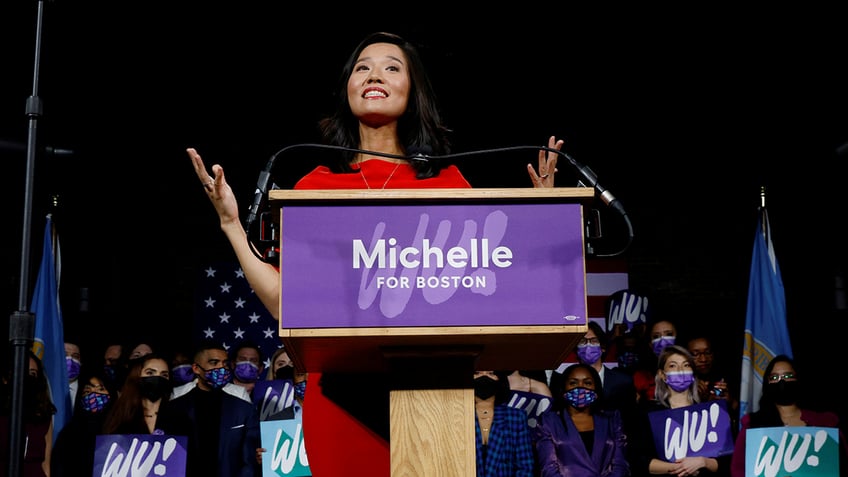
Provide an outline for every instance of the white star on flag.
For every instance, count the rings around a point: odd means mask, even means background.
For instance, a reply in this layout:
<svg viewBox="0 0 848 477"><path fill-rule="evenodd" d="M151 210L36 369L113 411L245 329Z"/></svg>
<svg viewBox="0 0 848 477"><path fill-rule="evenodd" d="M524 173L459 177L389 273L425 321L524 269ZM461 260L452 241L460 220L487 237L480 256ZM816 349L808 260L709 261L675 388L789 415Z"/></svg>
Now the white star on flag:
<svg viewBox="0 0 848 477"><path fill-rule="evenodd" d="M219 340L226 349L231 350L245 340L259 345L263 354L263 359L268 365L270 357L281 345L278 330L278 323L265 308L254 294L237 262L220 262L201 267L196 288L195 325L193 335L195 341L210 340Z"/></svg>

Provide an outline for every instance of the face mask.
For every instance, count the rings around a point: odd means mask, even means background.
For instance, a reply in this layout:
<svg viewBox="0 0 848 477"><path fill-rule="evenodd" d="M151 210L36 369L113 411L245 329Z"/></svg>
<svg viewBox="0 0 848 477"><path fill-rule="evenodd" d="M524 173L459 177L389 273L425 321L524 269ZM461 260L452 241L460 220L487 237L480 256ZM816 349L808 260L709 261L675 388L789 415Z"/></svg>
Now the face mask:
<svg viewBox="0 0 848 477"><path fill-rule="evenodd" d="M304 400L305 396L306 384L308 383L305 381L300 381L302 382L295 383L294 386L294 393L296 397L302 400Z"/></svg>
<svg viewBox="0 0 848 477"><path fill-rule="evenodd" d="M171 371L171 378L175 386L176 385L181 385L190 382L195 379L195 375L192 369L192 365L188 364L185 364L174 367Z"/></svg>
<svg viewBox="0 0 848 477"><path fill-rule="evenodd" d="M275 372L274 376L276 380L293 380L294 374L294 368L291 366L284 366L277 369Z"/></svg>
<svg viewBox="0 0 848 477"><path fill-rule="evenodd" d="M117 376L117 371L114 366L104 364L103 369L105 378L112 382L114 382Z"/></svg>
<svg viewBox="0 0 848 477"><path fill-rule="evenodd" d="M572 406L577 409L582 409L588 407L597 400L597 393L593 390L582 387L577 387L569 390L564 393L564 399Z"/></svg>
<svg viewBox="0 0 848 477"><path fill-rule="evenodd" d="M79 361L74 359L70 356L66 356L66 364L69 380L73 380L77 378L80 373L81 365Z"/></svg>
<svg viewBox="0 0 848 477"><path fill-rule="evenodd" d="M172 386L169 379L159 376L146 376L141 378L141 396L155 402L164 397L169 396L172 390Z"/></svg>
<svg viewBox="0 0 848 477"><path fill-rule="evenodd" d="M683 371L673 371L666 373L666 384L672 389L677 392L682 392L688 389L694 381L694 373L690 370L685 370Z"/></svg>
<svg viewBox="0 0 848 477"><path fill-rule="evenodd" d="M488 376L482 376L474 379L474 386L475 396L485 400L493 396L498 392L499 382Z"/></svg>
<svg viewBox="0 0 848 477"><path fill-rule="evenodd" d="M576 353L581 362L585 364L593 364L601 358L602 352L601 345L587 344L585 345L578 345Z"/></svg>
<svg viewBox="0 0 848 477"><path fill-rule="evenodd" d="M764 387L763 391L775 404L782 405L788 405L795 404L798 399L800 391L799 384L797 381L791 381L781 380L776 383L767 383Z"/></svg>
<svg viewBox="0 0 848 477"><path fill-rule="evenodd" d="M225 367L216 368L205 371L205 378L208 384L214 389L220 389L231 381L231 374L229 368Z"/></svg>
<svg viewBox="0 0 848 477"><path fill-rule="evenodd" d="M109 402L111 395L93 392L82 394L81 401L82 409L86 412L94 414L102 411Z"/></svg>
<svg viewBox="0 0 848 477"><path fill-rule="evenodd" d="M675 336L661 336L652 340L652 348L657 357L667 346L675 344Z"/></svg>
<svg viewBox="0 0 848 477"><path fill-rule="evenodd" d="M244 361L242 362L236 363L235 370L235 377L240 381L248 383L252 383L258 380L259 374L259 367L250 361Z"/></svg>
<svg viewBox="0 0 848 477"><path fill-rule="evenodd" d="M626 368L636 366L639 362L639 358L637 353L632 351L625 351L618 357L618 361L619 367Z"/></svg>

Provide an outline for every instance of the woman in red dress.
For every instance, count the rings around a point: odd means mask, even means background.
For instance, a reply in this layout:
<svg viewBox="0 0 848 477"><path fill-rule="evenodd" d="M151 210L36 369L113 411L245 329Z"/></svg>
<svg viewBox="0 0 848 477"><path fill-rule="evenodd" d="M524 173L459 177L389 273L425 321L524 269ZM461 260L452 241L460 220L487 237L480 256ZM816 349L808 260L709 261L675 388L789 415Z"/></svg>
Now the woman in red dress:
<svg viewBox="0 0 848 477"><path fill-rule="evenodd" d="M436 105L434 92L415 46L392 33L378 32L369 35L356 47L343 68L336 111L318 123L324 140L329 145L394 155L404 157L412 151L428 151L429 161L413 161L353 152L340 152L338 163L319 166L295 183L294 189L384 189L415 188L467 188L471 186L455 165L443 163L437 159L450 153L449 130L443 123ZM370 476L386 476L390 474L388 427L388 394L375 389L370 404L376 414L377 424L366 426L326 396L327 381L322 393L320 373L309 373L303 416L305 442L311 470L316 477L358 474L354 469L366 469ZM210 175L196 150L189 147L188 152L196 172L219 216L221 228L227 237L253 290L270 312L279 320L280 279L279 265L266 263L249 240L239 217L239 208L221 166L213 164ZM538 171L529 163L527 170L534 187L553 187L557 155L540 150ZM364 386L380 385L366 377L358 377L357 387L348 394L361 393ZM564 142L551 136L547 147L559 150Z"/></svg>

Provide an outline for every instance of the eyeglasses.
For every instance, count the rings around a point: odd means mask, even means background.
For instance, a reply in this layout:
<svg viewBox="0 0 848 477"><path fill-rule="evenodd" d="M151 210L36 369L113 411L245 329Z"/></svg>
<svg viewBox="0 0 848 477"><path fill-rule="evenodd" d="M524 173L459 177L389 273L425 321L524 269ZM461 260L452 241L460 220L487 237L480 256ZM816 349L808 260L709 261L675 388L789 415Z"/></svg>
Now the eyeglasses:
<svg viewBox="0 0 848 477"><path fill-rule="evenodd" d="M691 353L693 357L693 358L697 358L701 356L707 357L711 357L714 353L710 350L706 350L702 352L700 352L696 351Z"/></svg>
<svg viewBox="0 0 848 477"><path fill-rule="evenodd" d="M796 379L794 373L786 373L784 374L773 374L768 376L768 378L769 382L774 383L778 382L782 379L783 380L792 380Z"/></svg>
<svg viewBox="0 0 848 477"><path fill-rule="evenodd" d="M599 345L600 343L599 339L596 337L592 337L594 338L582 338L578 341L578 345L583 346L590 344L595 345Z"/></svg>

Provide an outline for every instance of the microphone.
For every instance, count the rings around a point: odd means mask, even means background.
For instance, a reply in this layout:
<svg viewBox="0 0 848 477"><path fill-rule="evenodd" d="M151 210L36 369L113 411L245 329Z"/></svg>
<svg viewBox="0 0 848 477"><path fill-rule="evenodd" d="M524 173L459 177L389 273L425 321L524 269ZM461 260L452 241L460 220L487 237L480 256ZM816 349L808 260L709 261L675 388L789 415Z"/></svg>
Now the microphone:
<svg viewBox="0 0 848 477"><path fill-rule="evenodd" d="M399 155L333 145L317 144L306 143L291 145L283 148L274 153L269 159L265 167L259 174L252 204L249 208L244 224L245 231L249 234L253 224L256 220L268 194L268 190L275 164L278 158L284 153L296 148L314 148L346 151L412 161L421 161L426 162L430 159L427 153L432 153L432 148L426 145L419 148L411 147L408 155Z"/></svg>
<svg viewBox="0 0 848 477"><path fill-rule="evenodd" d="M273 167L273 161L269 161L264 170L260 172L257 182L257 186L254 194L254 198L253 202L249 208L244 224L245 231L249 233L250 230L258 215L258 213L263 204L264 200L267 195L268 187L271 175L271 167Z"/></svg>
<svg viewBox="0 0 848 477"><path fill-rule="evenodd" d="M556 149L543 148L552 152L556 152L567 159L586 181L589 186L594 188L603 202L608 206L616 210L623 215L627 215L620 203L609 190L600 185L597 179L597 175L588 166L582 165L565 152L554 150Z"/></svg>
<svg viewBox="0 0 848 477"><path fill-rule="evenodd" d="M620 201L607 189L600 184L596 174L589 167L582 164L563 151L543 146L518 146L441 155L437 157L431 157L432 149L429 145L408 148L408 155L399 155L339 146L320 144L295 144L283 148L273 154L259 175L252 205L249 209L245 224L245 229L249 235L250 228L255 221L267 196L271 173L277 160L283 153L296 148L314 148L338 150L406 160L413 162L428 162L436 160L520 150L545 151L564 157L577 171L589 187L592 187L603 202L621 215L628 229L628 242L619 252L604 255L594 254L599 257L615 257L625 252L631 243L634 236L632 225L626 211Z"/></svg>

